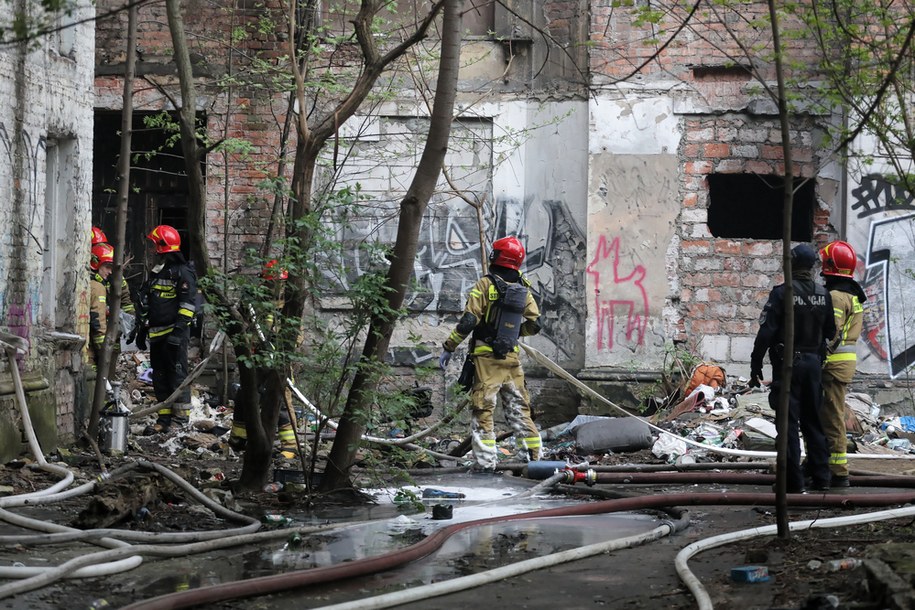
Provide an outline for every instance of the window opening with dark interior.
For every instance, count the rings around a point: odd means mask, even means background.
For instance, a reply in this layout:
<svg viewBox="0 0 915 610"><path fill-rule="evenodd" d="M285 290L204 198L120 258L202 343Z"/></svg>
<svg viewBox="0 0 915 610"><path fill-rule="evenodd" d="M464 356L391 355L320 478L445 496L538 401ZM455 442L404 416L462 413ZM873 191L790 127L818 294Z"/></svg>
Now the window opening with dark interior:
<svg viewBox="0 0 915 610"><path fill-rule="evenodd" d="M708 227L714 237L729 238L768 239L782 239L784 200L783 179L777 176L749 174L710 174L708 178L709 190ZM794 183L794 194L792 212L792 241L811 242L813 230L813 213L815 209L815 184L814 180L795 178Z"/></svg>

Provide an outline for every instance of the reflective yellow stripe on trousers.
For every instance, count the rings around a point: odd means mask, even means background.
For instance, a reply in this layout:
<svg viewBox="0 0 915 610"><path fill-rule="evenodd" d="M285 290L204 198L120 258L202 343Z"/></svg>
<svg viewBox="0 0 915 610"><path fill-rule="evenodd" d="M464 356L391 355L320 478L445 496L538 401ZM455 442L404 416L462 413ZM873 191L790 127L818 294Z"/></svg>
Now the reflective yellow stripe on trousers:
<svg viewBox="0 0 915 610"><path fill-rule="evenodd" d="M847 465L847 453L831 453L828 462L831 465Z"/></svg>

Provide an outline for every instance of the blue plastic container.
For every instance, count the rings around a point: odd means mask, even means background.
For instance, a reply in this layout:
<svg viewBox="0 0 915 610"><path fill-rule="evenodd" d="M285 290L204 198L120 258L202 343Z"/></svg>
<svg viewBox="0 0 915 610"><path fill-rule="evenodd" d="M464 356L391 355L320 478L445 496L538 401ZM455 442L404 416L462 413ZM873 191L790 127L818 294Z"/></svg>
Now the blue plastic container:
<svg viewBox="0 0 915 610"><path fill-rule="evenodd" d="M529 479L540 480L545 480L554 474L556 470L560 470L568 467L567 462L561 461L530 461L526 467L526 475Z"/></svg>

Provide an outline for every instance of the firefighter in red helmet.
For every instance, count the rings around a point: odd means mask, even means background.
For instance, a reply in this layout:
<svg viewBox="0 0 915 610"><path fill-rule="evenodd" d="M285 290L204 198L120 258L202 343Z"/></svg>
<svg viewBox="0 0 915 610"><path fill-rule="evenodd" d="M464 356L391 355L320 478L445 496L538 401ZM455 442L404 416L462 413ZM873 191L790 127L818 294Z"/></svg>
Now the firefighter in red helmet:
<svg viewBox="0 0 915 610"><path fill-rule="evenodd" d="M867 298L863 289L853 277L857 262L857 256L851 245L844 241L833 241L820 250L821 272L832 299L837 335L828 339L826 360L823 371L823 406L821 412L821 419L830 449L829 464L831 475L831 487L849 487L847 459L847 431L845 421L845 398L848 384L852 381L856 368L856 345L863 326L863 304Z"/></svg>
<svg viewBox="0 0 915 610"><path fill-rule="evenodd" d="M110 278L114 265L114 248L105 241L106 237L97 227L93 227L92 240L102 240L92 245L89 265L90 271L90 316L89 347L93 365L97 365L109 322L109 306L112 289L111 290ZM128 335L126 343L132 342L131 334L133 329L135 310L126 281L122 279L122 286L120 295L122 331ZM109 379L114 378L120 351L120 333L113 345L107 375Z"/></svg>
<svg viewBox="0 0 915 610"><path fill-rule="evenodd" d="M296 423L290 415L287 405L291 404L291 390L284 385L284 402L279 409L277 425L277 436L280 446L280 456L287 459L298 458L298 444L295 432ZM283 307L282 291L284 282L289 278L288 270L280 265L275 258L265 264L260 275L273 297L275 312L280 312ZM236 451L243 451L247 444L247 420L256 414L248 412L247 405L237 398L233 415L233 422L228 445ZM267 315L263 325L257 318L252 307L251 314L264 348L268 350L274 350L270 337L274 330L275 317L272 313Z"/></svg>
<svg viewBox="0 0 915 610"><path fill-rule="evenodd" d="M109 244L101 242L92 246L89 266L91 274L90 279L90 297L89 342L90 352L94 366L98 363L101 348L107 331L108 313L108 279L113 270L114 250Z"/></svg>
<svg viewBox="0 0 915 610"><path fill-rule="evenodd" d="M531 418L529 397L519 356L518 337L534 335L540 331L539 319L540 313L528 281L519 270L526 254L522 244L516 237L510 236L494 241L490 255L490 272L478 280L470 291L462 317L444 344L439 363L442 370L446 367L459 344L472 333L468 359L476 369L471 390L472 413L471 428L472 447L476 463L473 470L487 472L494 471L497 461L496 439L494 431L493 413L500 396L505 415L513 429L519 446L525 450L523 459L539 460L541 451L541 437Z"/></svg>
<svg viewBox="0 0 915 610"><path fill-rule="evenodd" d="M138 336L138 347L145 348L145 339L148 339L154 391L158 402L165 401L184 381L188 372L187 356L190 328L196 312L197 290L196 275L180 251L180 236L176 229L167 225L158 225L147 236L155 249L156 257L148 279L141 293L141 320L143 328ZM187 422L190 406L190 390L186 388L174 403L161 407L155 425L148 427L145 433L150 434L170 431L173 425L182 425Z"/></svg>
<svg viewBox="0 0 915 610"><path fill-rule="evenodd" d="M122 277L120 297L121 329L127 336L126 343L132 343L135 336L135 321L136 311L126 279ZM91 247L94 256L96 246L101 245L107 246L112 248L104 231L96 225L91 228ZM105 279L105 285L110 296L111 290L110 283L106 274ZM116 355L112 359L112 375L117 358ZM114 348L119 350L118 345ZM101 335L104 336L104 330Z"/></svg>
<svg viewBox="0 0 915 610"><path fill-rule="evenodd" d="M104 243L109 243L106 235L102 229L94 225L91 229L91 246L95 246Z"/></svg>

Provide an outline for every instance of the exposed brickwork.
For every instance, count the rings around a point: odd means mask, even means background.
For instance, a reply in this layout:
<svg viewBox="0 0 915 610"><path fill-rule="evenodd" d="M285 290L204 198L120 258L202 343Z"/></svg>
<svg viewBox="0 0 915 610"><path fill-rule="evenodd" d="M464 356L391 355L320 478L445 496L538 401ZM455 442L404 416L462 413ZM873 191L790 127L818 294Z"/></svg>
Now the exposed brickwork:
<svg viewBox="0 0 915 610"><path fill-rule="evenodd" d="M637 23L638 8L646 6L641 2L620 2L616 0L591 0L591 34L592 48L590 66L597 82L617 80L630 77L638 66L638 75L649 78L679 79L702 88L707 100L715 106L719 100L733 100L734 94L752 79L750 73L736 68L735 63L749 65L744 49L771 49L771 32L763 24L768 22L768 6L762 2L742 3L733 7L721 6L713 11L702 7L688 19L693 3L668 2L648 5L665 15L658 24ZM787 55L801 66L814 64L816 50L803 37L787 35L794 27L792 20L783 15L780 24ZM753 61L763 79L774 80L774 67L765 61ZM660 52L661 45L668 45Z"/></svg>
<svg viewBox="0 0 915 610"><path fill-rule="evenodd" d="M771 288L781 275L780 242L719 238L685 239L680 244L681 283L690 290L680 292L680 311L687 334L699 337L755 336L759 312ZM707 175L713 173L751 173L776 177L782 175L784 164L780 130L775 119L752 117L742 114L725 114L717 116L687 117L683 119L684 136L680 151L683 162L681 232L685 236L695 235L700 227L707 228L708 190ZM811 121L802 120L791 133L795 172L799 176L815 176L820 154L811 145L816 127ZM828 210L817 209L814 216L814 235L827 231ZM720 342L715 342L717 352L723 351Z"/></svg>
<svg viewBox="0 0 915 610"><path fill-rule="evenodd" d="M207 114L207 134L214 139L225 137L245 140L251 147L249 154L229 156L227 167L219 154L210 154L207 160L207 240L213 264L236 268L241 262L244 248L261 247L274 205L273 195L260 185L277 174L289 94L278 83L291 77L288 73L256 76L266 66L283 66L288 47L284 31L274 34L259 26L272 20L279 24L285 22L285 4L271 0L249 11L233 12L226 3L194 2L186 4L185 25L197 76L198 108ZM172 49L164 3L152 3L141 5L138 33L139 73L145 73L167 88L174 99L180 99L175 82ZM96 74L97 108L116 110L121 107L124 35L127 17L121 12L115 18L97 22ZM554 51L549 63L561 66L568 58L555 59L561 55L576 56L583 53L582 39L587 36L587 2L583 0L555 0L537 4L532 19L551 33L556 43L568 46L565 52ZM326 70L328 86L340 76L339 72L360 59L355 43L323 48L328 53L311 61L309 79L319 79ZM139 78L135 87L135 111L168 109L171 105L167 98ZM429 7L417 0L401 0L397 13L413 25L413 17ZM245 39L238 38L231 66L227 62L231 32L245 31ZM345 18L324 16L332 29L352 28ZM122 5L116 0L101 0L98 5L100 12ZM216 84L230 76L239 83L230 91ZM318 113L329 108L328 90L322 91ZM568 68L538 65L538 71L549 73ZM291 153L295 146L294 125L285 149ZM282 174L289 181L292 167L288 162ZM494 42L493 50L501 55L502 47ZM415 85L409 81L410 99ZM400 32L387 38L401 39Z"/></svg>

